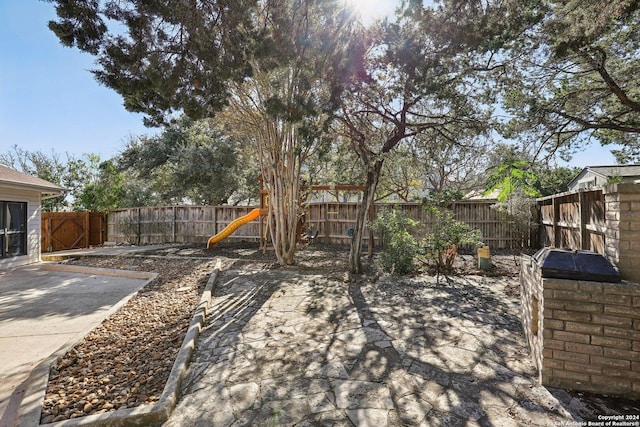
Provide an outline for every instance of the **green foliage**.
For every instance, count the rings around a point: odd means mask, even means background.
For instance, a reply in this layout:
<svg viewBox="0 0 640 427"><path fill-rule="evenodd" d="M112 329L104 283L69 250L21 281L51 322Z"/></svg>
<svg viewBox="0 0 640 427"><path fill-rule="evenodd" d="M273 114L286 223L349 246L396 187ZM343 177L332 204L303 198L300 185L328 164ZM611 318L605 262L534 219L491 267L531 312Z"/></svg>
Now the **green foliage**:
<svg viewBox="0 0 640 427"><path fill-rule="evenodd" d="M569 191L568 184L581 172L581 168L575 167L572 168L568 167L555 167L557 168L544 169L539 172L540 180L540 192L542 197Z"/></svg>
<svg viewBox="0 0 640 427"><path fill-rule="evenodd" d="M242 197L250 193L252 197L257 197L257 167L251 167L251 156L245 153L241 155L242 141L228 136L224 132L209 121L192 121L186 118L182 118L172 125L165 128L159 135L132 139L118 159L118 167L136 179L138 187L138 194L149 204L171 204L187 202L216 205L225 203L249 182L253 183L251 191L242 193Z"/></svg>
<svg viewBox="0 0 640 427"><path fill-rule="evenodd" d="M135 0L109 1L51 0L56 5L57 21L49 21L49 27L65 46L72 46L96 56L97 69L93 73L101 83L115 90L123 96L125 108L130 111L146 113L147 124L157 125L168 122L174 117L175 111L181 111L193 118L210 117L213 112L224 107L229 95L227 83L232 80L239 81L252 73L247 59L258 52L266 39L252 18L257 12L257 0L220 0L208 2L189 2L169 0L146 1L142 2Z"/></svg>
<svg viewBox="0 0 640 427"><path fill-rule="evenodd" d="M602 144L619 144L623 147L615 153L619 161L632 162L640 157L640 104L638 97L640 86L637 70L640 65L640 33L636 30L640 24L640 8L637 1L624 0L618 1L584 0L580 1L550 1L523 3L514 16L522 16L535 10L539 11L540 21L526 30L511 36L505 51L505 67L496 78L503 89L503 108L512 116L503 133L536 148L537 152L560 153L567 158L595 138Z"/></svg>
<svg viewBox="0 0 640 427"><path fill-rule="evenodd" d="M491 169L491 172L487 180L487 189L485 195L499 188L500 191L498 197L499 202L505 202L513 191L519 190L529 197L540 197L540 179L532 170L531 164L529 162L522 160L509 159L502 164Z"/></svg>
<svg viewBox="0 0 640 427"><path fill-rule="evenodd" d="M71 203L72 209L76 211L89 210L93 210L82 202L82 194L86 189L90 185L95 181L99 172L100 156L95 154L86 154L81 158L77 158L67 155L67 161L65 167L66 172L63 178L63 186L68 190L72 198Z"/></svg>
<svg viewBox="0 0 640 427"><path fill-rule="evenodd" d="M381 255L382 266L385 271L400 275L408 274L414 271L416 266L415 259L418 247L418 243L413 235L418 224L417 222L406 215L403 211L397 210L388 210L381 213L370 225L373 231L379 235L385 241L385 247Z"/></svg>
<svg viewBox="0 0 640 427"><path fill-rule="evenodd" d="M443 208L450 204L463 198L463 194L457 190L444 189L446 190L432 192L427 196L422 201L424 205L435 206Z"/></svg>
<svg viewBox="0 0 640 427"><path fill-rule="evenodd" d="M350 83L340 99L341 105L339 116L342 134L348 139L366 175L363 207L360 211L350 253L350 272L361 273L360 255L360 241L366 212L376 195L384 164L404 141L411 142L420 135L430 132L424 143L454 144L462 142L455 138L464 132L466 136L486 134L490 121L490 108L483 107L488 100L485 88L478 80L471 65L471 55L465 42L448 40L442 23L455 21L449 10L439 7L427 7L421 2L402 2L402 10L395 21L388 20L357 35L362 41L360 50L355 40L351 56L357 66L347 79ZM409 183L413 181L408 167L397 168L389 166ZM467 34L463 28L459 35Z"/></svg>
<svg viewBox="0 0 640 427"><path fill-rule="evenodd" d="M453 123L440 129L432 129L416 137L411 145L411 150L422 176L422 189L428 189L437 194L442 194L443 192L458 193L454 199L459 198L470 191L477 190L484 184L481 180L482 176L478 165L486 162L488 155L492 150L488 148L489 142L486 134L473 127L469 127L464 123Z"/></svg>
<svg viewBox="0 0 640 427"><path fill-rule="evenodd" d="M385 247L381 255L382 266L385 271L400 275L412 273L417 267L416 261L419 256L434 264L438 271L446 271L451 269L457 253L457 249L462 246L477 246L482 245L482 237L480 231L472 228L468 225L455 219L450 210L433 206L426 207L433 218L427 231L417 221L409 217L401 210L388 210L383 212L370 225L373 231L384 239Z"/></svg>
<svg viewBox="0 0 640 427"><path fill-rule="evenodd" d="M623 182L624 180L624 178L623 177L618 175L619 176L613 175L615 176L609 176L606 181L606 185L618 184Z"/></svg>
<svg viewBox="0 0 640 427"><path fill-rule="evenodd" d="M534 220L537 203L535 199L527 195L520 189L516 189L508 195L507 199L492 206L492 208L497 209L501 215L502 221L510 225L514 238L512 241L519 241L517 248L524 248L529 246L530 231L536 224Z"/></svg>
<svg viewBox="0 0 640 427"><path fill-rule="evenodd" d="M126 179L124 173L118 171L117 167L113 161L109 160L101 163L99 166L99 174L95 182L90 182L85 186L80 194L79 199L80 205L84 207L86 210L104 212L123 206L126 195Z"/></svg>
<svg viewBox="0 0 640 427"><path fill-rule="evenodd" d="M482 245L482 236L480 231L472 228L466 223L456 220L451 210L430 206L427 208L433 217L434 221L425 237L420 243L420 249L423 256L429 261L434 263L438 272L443 271L450 270L457 255L457 249L461 246L469 245L474 247Z"/></svg>
<svg viewBox="0 0 640 427"><path fill-rule="evenodd" d="M256 26L262 28L261 54L250 60L254 75L240 83L228 85L233 95L223 116L228 129L249 142L258 159L269 199L271 238L278 262L283 265L292 264L297 243L297 221L299 217L300 185L305 178L314 178L303 174L305 163L316 150L326 152L333 136L328 131L339 90L332 86L336 73L344 68L342 60L350 54L347 50L350 29L354 21L354 15L347 13L345 2L333 0L321 1L275 0L262 2L260 12L255 14Z"/></svg>
<svg viewBox="0 0 640 427"><path fill-rule="evenodd" d="M506 202L511 192L520 189L529 197L541 197L568 191L568 185L580 172L582 168L572 167L552 167L541 161L536 162L533 155L527 153L517 146L510 144L501 143L494 146L489 154L489 165L487 172L489 176L484 186L488 189L487 194L495 189L501 189L499 201ZM511 191L504 191L510 187ZM513 171L518 168L519 172ZM518 177L511 176L512 173Z"/></svg>

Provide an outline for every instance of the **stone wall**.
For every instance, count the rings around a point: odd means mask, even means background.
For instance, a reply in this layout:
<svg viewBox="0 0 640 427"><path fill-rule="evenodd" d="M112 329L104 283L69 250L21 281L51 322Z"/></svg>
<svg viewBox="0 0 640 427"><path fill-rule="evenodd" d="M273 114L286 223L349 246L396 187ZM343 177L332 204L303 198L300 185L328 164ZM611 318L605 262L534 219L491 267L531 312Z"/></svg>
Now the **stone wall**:
<svg viewBox="0 0 640 427"><path fill-rule="evenodd" d="M539 315L543 312L543 298L542 282L538 277L539 272L532 257L523 254L521 263L520 280L521 306L521 319L525 337L538 373L538 382L542 383L543 353L543 317Z"/></svg>
<svg viewBox="0 0 640 427"><path fill-rule="evenodd" d="M605 243L605 254L611 263L618 268L622 278L631 281L640 282L640 184L622 183L606 186L602 189L605 196Z"/></svg>
<svg viewBox="0 0 640 427"><path fill-rule="evenodd" d="M640 284L627 282L611 283L545 278L540 278L539 270L530 257L523 257L521 277L523 328L533 356L539 371L541 383L550 386L604 394L610 394L640 399ZM534 318L538 309L538 321Z"/></svg>

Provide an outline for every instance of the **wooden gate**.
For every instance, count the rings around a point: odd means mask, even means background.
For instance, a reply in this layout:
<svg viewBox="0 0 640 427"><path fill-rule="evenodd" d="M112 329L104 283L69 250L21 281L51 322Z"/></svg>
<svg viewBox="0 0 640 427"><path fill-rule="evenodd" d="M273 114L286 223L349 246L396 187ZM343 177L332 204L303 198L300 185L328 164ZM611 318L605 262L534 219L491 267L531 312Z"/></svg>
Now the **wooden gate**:
<svg viewBox="0 0 640 427"><path fill-rule="evenodd" d="M41 252L52 252L71 249L86 248L93 246L102 245L106 239L106 214L95 212L50 212L42 213Z"/></svg>

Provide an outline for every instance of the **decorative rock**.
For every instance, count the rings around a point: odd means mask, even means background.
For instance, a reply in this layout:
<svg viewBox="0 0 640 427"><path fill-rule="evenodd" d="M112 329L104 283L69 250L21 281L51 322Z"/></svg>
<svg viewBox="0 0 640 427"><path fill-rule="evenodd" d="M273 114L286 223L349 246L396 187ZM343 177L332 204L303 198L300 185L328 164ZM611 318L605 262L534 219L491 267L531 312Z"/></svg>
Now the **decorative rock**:
<svg viewBox="0 0 640 427"><path fill-rule="evenodd" d="M52 369L43 406L41 421L55 422L121 407L132 407L144 403L150 396L159 396L162 392L194 310L197 306L200 296L191 290L198 289L198 284L205 280L214 268L215 260L205 258L201 259L122 258L118 259L100 258L86 258L75 262L91 266L111 268L122 265L131 269L157 272L160 276L89 334L68 353ZM76 413L69 410L70 401ZM177 325L169 330L166 325ZM145 391L140 388L140 384L145 384ZM132 378L138 385L132 386ZM124 399L114 399L120 395Z"/></svg>
<svg viewBox="0 0 640 427"><path fill-rule="evenodd" d="M53 422L55 418L53 415L48 415L42 418L42 424L47 424Z"/></svg>

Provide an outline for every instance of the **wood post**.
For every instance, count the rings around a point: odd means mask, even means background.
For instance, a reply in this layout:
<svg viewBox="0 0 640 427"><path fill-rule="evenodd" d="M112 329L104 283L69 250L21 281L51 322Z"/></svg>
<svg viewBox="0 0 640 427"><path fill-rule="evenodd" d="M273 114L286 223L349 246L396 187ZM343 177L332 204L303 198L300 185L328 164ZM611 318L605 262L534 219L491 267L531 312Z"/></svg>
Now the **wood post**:
<svg viewBox="0 0 640 427"><path fill-rule="evenodd" d="M558 223L559 219L560 207L559 203L557 202L557 198L554 197L552 201L553 209L553 240L552 245L557 248L560 247L560 237Z"/></svg>
<svg viewBox="0 0 640 427"><path fill-rule="evenodd" d="M176 223L177 219L176 214L176 206L172 206L173 221L172 222L172 243L176 243Z"/></svg>
<svg viewBox="0 0 640 427"><path fill-rule="evenodd" d="M84 239L84 248L89 248L90 246L90 212L88 211L84 211L83 214Z"/></svg>

